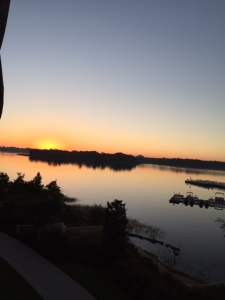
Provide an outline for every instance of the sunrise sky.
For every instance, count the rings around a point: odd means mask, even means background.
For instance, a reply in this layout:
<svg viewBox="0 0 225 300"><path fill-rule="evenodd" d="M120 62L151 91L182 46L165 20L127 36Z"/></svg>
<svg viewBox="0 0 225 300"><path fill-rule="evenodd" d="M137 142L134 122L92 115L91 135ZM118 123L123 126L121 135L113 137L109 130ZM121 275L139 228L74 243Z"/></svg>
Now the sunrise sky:
<svg viewBox="0 0 225 300"><path fill-rule="evenodd" d="M8 22L1 51L5 91L5 101L2 118L0 122L0 146L10 146L40 148L54 148L72 150L93 150L110 153L121 152L152 157L175 157L225 161L225 0L219 0L54 0L11 0Z"/></svg>

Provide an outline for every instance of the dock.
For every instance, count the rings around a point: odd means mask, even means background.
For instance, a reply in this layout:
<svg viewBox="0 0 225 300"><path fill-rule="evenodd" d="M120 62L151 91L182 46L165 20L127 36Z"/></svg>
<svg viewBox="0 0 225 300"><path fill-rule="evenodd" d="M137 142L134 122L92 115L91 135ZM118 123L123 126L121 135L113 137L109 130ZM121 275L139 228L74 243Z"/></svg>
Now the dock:
<svg viewBox="0 0 225 300"><path fill-rule="evenodd" d="M174 194L170 200L169 201L170 203L175 204L180 204L180 203L186 206L190 206L192 207L195 205L199 206L201 208L205 207L207 209L210 207L215 208L213 209L221 210L225 209L225 206L224 193L220 193L220 192L215 193L215 198L211 198L207 200L200 199L196 196L195 195L194 197L192 192L187 192L186 198L184 195L178 194Z"/></svg>
<svg viewBox="0 0 225 300"><path fill-rule="evenodd" d="M186 182L184 183L194 185L205 188L210 189L216 188L220 189L224 189L225 191L225 183L221 182L206 180L198 180L188 179L184 181Z"/></svg>

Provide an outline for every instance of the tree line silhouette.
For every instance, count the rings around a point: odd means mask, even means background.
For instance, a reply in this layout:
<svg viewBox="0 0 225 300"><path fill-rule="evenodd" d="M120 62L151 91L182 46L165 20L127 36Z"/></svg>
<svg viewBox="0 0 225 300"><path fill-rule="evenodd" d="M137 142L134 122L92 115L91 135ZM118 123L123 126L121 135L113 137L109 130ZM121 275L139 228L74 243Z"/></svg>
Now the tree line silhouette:
<svg viewBox="0 0 225 300"><path fill-rule="evenodd" d="M47 162L52 165L71 164L76 164L80 166L85 165L89 167L95 168L99 168L103 169L107 167L117 171L122 170L130 170L134 168L138 165L138 161L134 156L121 153L110 154L104 153L99 153L95 151L74 151L52 150L48 150L30 149L29 159L32 161L42 161Z"/></svg>
<svg viewBox="0 0 225 300"><path fill-rule="evenodd" d="M3 146L1 147L0 148L0 152L11 153L21 154L25 154L29 155L30 148L25 148L11 147L7 147Z"/></svg>
<svg viewBox="0 0 225 300"><path fill-rule="evenodd" d="M41 161L46 162L51 165L72 164L77 164L81 167L83 165L94 168L103 168L108 167L112 169L117 171L122 170L130 170L134 168L140 164L149 164L167 167L180 168L200 170L212 170L225 171L225 162L217 161L210 161L195 159L167 158L157 158L145 157L141 155L135 156L125 154L121 153L110 154L104 153L99 153L95 151L68 151L55 149L45 150L25 148L10 147L6 147L2 146L4 147L0 147L0 152L4 152L15 153L24 155L28 155L31 161ZM178 169L175 171L179 171Z"/></svg>
<svg viewBox="0 0 225 300"><path fill-rule="evenodd" d="M216 170L220 170L225 171L225 162L217 161L208 161L196 159L190 159L170 158L148 158L140 155L136 157L138 158L137 159L140 164L151 164L163 166L177 167L182 168L203 169Z"/></svg>

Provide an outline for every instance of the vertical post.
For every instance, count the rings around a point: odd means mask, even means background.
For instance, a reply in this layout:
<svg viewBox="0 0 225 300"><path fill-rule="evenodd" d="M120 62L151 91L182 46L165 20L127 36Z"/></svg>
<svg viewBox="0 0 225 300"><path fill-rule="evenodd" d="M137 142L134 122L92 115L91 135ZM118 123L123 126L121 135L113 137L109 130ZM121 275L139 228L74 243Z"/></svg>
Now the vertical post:
<svg viewBox="0 0 225 300"><path fill-rule="evenodd" d="M2 43L4 36L6 26L8 15L10 3L10 0L1 0L0 3L0 48L1 50ZM4 98L4 89L3 78L1 62L1 56L0 59L0 118L1 118L3 106Z"/></svg>

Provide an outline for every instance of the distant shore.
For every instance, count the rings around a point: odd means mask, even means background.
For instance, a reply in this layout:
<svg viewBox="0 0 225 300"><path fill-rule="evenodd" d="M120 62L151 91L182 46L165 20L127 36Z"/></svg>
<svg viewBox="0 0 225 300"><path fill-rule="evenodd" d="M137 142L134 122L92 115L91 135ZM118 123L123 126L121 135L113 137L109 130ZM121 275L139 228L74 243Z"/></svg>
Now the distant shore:
<svg viewBox="0 0 225 300"><path fill-rule="evenodd" d="M150 164L164 166L181 168L194 169L215 170L221 171L225 171L225 162L215 161L208 161L196 159L190 159L170 158L147 158L143 156L138 156L137 159L139 163L146 164Z"/></svg>
<svg viewBox="0 0 225 300"><path fill-rule="evenodd" d="M196 159L167 158L152 158L141 156L143 155L136 156L120 153L111 154L105 153L99 153L95 151L69 151L53 149L48 150L44 149L19 148L15 147L6 147L2 146L4 147L0 147L0 152L7 153L13 153L25 156L29 156L29 159L33 161L40 161L47 162L51 164L64 164L68 163L75 164L82 164L93 167L101 167L99 168L109 167L116 170L130 170L138 165L143 164L148 164L180 168L225 171L225 162L217 161L208 161Z"/></svg>

